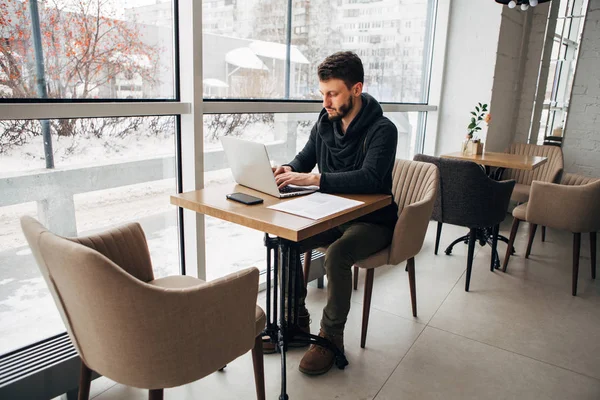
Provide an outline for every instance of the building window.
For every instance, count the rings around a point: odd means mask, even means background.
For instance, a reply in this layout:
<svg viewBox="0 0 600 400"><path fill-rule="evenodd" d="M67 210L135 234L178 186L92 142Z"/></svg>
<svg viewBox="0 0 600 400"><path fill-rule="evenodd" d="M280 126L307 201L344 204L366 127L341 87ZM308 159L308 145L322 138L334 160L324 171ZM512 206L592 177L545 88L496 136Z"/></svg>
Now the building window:
<svg viewBox="0 0 600 400"><path fill-rule="evenodd" d="M560 3L550 62L550 69L547 81L537 140L538 144L542 144L545 136L557 135L562 136L568 112L568 103L570 98L576 66L578 51L584 24L587 7L587 1L565 0Z"/></svg>

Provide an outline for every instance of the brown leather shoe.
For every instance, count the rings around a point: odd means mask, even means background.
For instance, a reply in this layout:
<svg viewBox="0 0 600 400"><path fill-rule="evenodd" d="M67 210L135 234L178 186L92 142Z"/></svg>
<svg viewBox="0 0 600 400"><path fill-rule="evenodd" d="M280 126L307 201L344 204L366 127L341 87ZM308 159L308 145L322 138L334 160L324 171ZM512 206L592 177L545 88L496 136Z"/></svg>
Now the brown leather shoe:
<svg viewBox="0 0 600 400"><path fill-rule="evenodd" d="M310 334L310 315L307 309L305 308L299 311L298 320L298 328L302 331L306 333ZM272 354L276 352L276 344L270 341L264 341L263 344L263 354ZM294 347L298 348L307 346L307 343L301 342L292 342L287 345L290 347ZM262 338L268 340L269 338L267 335Z"/></svg>
<svg viewBox="0 0 600 400"><path fill-rule="evenodd" d="M334 363L335 357L334 353L330 349L322 347L318 345L312 345L303 357L299 365L299 370L304 373L310 375L318 375L323 374L330 370ZM318 335L327 339L334 343L343 353L344 349L343 340L343 335L329 335L321 329Z"/></svg>

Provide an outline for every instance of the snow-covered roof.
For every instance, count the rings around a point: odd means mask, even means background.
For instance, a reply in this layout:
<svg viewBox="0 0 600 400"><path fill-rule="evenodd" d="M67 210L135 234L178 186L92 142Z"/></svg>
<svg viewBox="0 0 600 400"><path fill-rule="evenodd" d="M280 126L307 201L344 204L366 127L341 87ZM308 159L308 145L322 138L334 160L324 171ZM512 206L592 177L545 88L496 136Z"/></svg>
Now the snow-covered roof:
<svg viewBox="0 0 600 400"><path fill-rule="evenodd" d="M243 68L249 69L264 70L268 70L267 66L265 65L249 47L241 47L232 50L226 53L225 57L225 61L233 65Z"/></svg>
<svg viewBox="0 0 600 400"><path fill-rule="evenodd" d="M129 64L133 64L139 67L146 68L151 67L151 63L149 57L144 54L125 54L121 52L114 52L109 59L110 62L116 63Z"/></svg>
<svg viewBox="0 0 600 400"><path fill-rule="evenodd" d="M268 58L283 60L286 60L286 44L256 40L249 44L249 47L256 55ZM292 63L303 64L309 64L309 60L304 56L296 46L292 45L290 48L290 60Z"/></svg>
<svg viewBox="0 0 600 400"><path fill-rule="evenodd" d="M211 78L205 78L207 79L203 79L203 82L204 86L210 87L223 88L229 87L229 85L225 82L219 79Z"/></svg>

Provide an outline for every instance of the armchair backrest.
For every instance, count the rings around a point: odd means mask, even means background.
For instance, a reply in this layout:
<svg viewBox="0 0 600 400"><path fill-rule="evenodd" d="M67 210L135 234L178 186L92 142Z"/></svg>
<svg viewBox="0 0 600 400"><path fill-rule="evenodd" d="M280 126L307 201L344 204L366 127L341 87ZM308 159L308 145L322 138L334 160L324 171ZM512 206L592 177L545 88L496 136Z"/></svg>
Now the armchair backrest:
<svg viewBox="0 0 600 400"><path fill-rule="evenodd" d="M564 173L561 180L560 185L566 185L573 186L584 185L599 180L599 178L595 178L576 174L570 173Z"/></svg>
<svg viewBox="0 0 600 400"><path fill-rule="evenodd" d="M23 217L21 221L23 231L60 312L73 343L82 359L88 367L113 380L131 386L152 389L174 387L199 379L216 370L253 347L256 327L255 311L258 286L258 269L250 268L209 283L197 280L198 285L181 288L167 288L146 283L129 273L132 269L123 268L95 249L53 234L32 217ZM105 249L115 249L128 244L118 244L108 235ZM99 244L100 238L83 239ZM124 262L133 256L123 255L119 259Z"/></svg>
<svg viewBox="0 0 600 400"><path fill-rule="evenodd" d="M600 231L600 180L591 180L586 183L576 184L557 184L542 182L533 182L530 198L527 204L526 218L528 222L553 228L565 230L576 233L595 232ZM568 181L572 182L577 181L576 178Z"/></svg>
<svg viewBox="0 0 600 400"><path fill-rule="evenodd" d="M392 177L393 181L392 186L392 193L394 198L394 202L398 205L398 215L401 215L403 209L407 206L422 200L436 197L439 177L437 168L433 168L426 163L414 161L397 159L394 166Z"/></svg>
<svg viewBox="0 0 600 400"><path fill-rule="evenodd" d="M407 160L396 160L394 167L392 191L394 200L398 206L399 219L396 224L390 249L389 258L390 264L397 264L417 254L422 247L436 196L438 188L439 174L436 166L426 163Z"/></svg>
<svg viewBox="0 0 600 400"><path fill-rule="evenodd" d="M503 175L504 179L513 179L518 183L527 185L531 185L534 180L553 183L557 183L563 170L564 166L562 148L555 146L517 143L513 143L506 152L513 154L536 156L542 156L548 158L547 162L532 171L512 169L507 169Z"/></svg>
<svg viewBox="0 0 600 400"><path fill-rule="evenodd" d="M154 278L150 256L145 235L141 226L139 223L130 223L98 234L83 237L69 238L73 242L78 243L95 250L102 254L131 275L144 282L152 281Z"/></svg>
<svg viewBox="0 0 600 400"><path fill-rule="evenodd" d="M418 155L417 159L433 163L438 167L440 175L440 186L439 203L441 212L439 212L441 222L473 228L482 227L491 227L503 221L507 210L511 194L515 184L515 181L494 181L486 175L482 167L472 162L422 155Z"/></svg>

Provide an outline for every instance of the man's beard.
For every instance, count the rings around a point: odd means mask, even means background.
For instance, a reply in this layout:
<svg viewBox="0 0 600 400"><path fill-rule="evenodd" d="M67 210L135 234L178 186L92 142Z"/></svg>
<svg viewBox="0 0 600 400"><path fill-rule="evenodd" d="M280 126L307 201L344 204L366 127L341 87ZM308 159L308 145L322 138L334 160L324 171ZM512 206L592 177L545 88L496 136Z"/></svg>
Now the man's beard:
<svg viewBox="0 0 600 400"><path fill-rule="evenodd" d="M348 103L341 105L338 109L334 110L338 113L334 115L328 115L329 121L338 121L345 117L350 111L353 107L353 99L354 98L350 97Z"/></svg>

